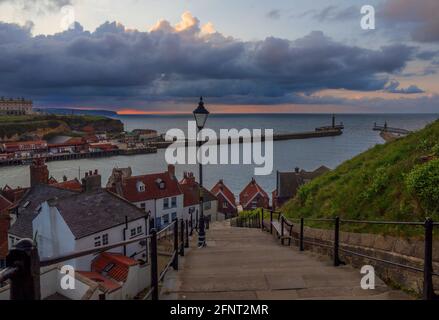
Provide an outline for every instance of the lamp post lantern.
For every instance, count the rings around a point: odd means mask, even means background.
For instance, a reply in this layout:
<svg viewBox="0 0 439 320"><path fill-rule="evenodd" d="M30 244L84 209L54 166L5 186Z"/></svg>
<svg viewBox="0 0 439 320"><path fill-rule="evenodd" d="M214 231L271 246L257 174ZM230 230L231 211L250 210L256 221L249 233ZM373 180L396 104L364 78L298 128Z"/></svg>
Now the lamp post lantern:
<svg viewBox="0 0 439 320"><path fill-rule="evenodd" d="M198 246L203 248L206 244L205 233L204 208L203 182L203 177L202 164L199 160L199 200L200 206L199 229L199 233ZM198 106L193 112L197 127L199 133L204 127L206 122L209 115L209 111L204 107L203 97L200 97L200 101ZM198 150L200 150L200 158L201 156L201 148L202 144L201 139L197 140Z"/></svg>

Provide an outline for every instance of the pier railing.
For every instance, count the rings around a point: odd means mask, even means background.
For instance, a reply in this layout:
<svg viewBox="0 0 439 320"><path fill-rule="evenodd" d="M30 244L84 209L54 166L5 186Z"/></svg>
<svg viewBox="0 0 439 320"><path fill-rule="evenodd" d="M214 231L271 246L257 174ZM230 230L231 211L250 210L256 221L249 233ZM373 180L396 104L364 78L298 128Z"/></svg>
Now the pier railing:
<svg viewBox="0 0 439 320"><path fill-rule="evenodd" d="M433 232L435 227L439 226L439 223L435 222L430 218L427 218L422 222L386 221L376 221L356 220L342 219L338 217L330 218L304 218L290 219L284 216L283 212L270 211L270 220L269 222L264 219L264 214L267 210L261 209L260 216L262 229L273 233L272 222L273 224L273 216L280 215L280 221L288 221L288 224L295 223L298 227L298 238L294 239L297 243L300 251L305 251L305 244L312 246L319 246L330 250L332 254L333 264L336 267L346 263L340 259L340 253L351 256L355 256L392 266L400 269L404 269L419 273L423 273L423 298L426 300L435 300L439 298L435 293L433 283L433 277L439 277L439 273L435 272L433 268ZM409 265L398 262L367 255L357 251L347 249L347 244L340 242L340 226L350 224L385 225L416 227L424 229L424 247L423 266L422 268ZM308 222L325 223L331 225L334 233L333 240L329 240L324 243L305 239L305 224ZM282 223L282 231L284 226Z"/></svg>
<svg viewBox="0 0 439 320"><path fill-rule="evenodd" d="M148 235L113 244L74 252L50 258L44 258L40 259L36 245L31 239L23 239L19 241L9 253L7 257L7 267L0 272L0 285L8 280L10 284L10 300L41 300L40 279L40 268L56 265L74 259L94 254L102 253L117 248L126 246L133 243L146 242L146 263L150 263L151 270L150 275L151 288L142 300L159 300L159 284L163 281L166 274L172 266L173 270L178 270L179 264L179 256L184 256L185 248L189 247L189 220L174 220L171 224L158 232L154 228ZM159 241L172 240L172 251L170 257L163 270L159 271L159 267L158 258L160 254L158 248ZM100 299L105 299L105 296L100 296Z"/></svg>

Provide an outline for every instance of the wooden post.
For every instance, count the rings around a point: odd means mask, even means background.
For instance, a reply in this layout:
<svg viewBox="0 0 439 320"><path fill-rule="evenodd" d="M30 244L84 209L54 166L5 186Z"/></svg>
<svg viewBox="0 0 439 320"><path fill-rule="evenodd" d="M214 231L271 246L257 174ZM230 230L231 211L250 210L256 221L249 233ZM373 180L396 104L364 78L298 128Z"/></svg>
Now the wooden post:
<svg viewBox="0 0 439 320"><path fill-rule="evenodd" d="M427 218L424 226L425 230L424 247L425 248L424 253L424 272L423 295L423 300L432 300L437 298L434 291L432 276L433 276L433 247L432 243L433 239L433 226L434 226L432 218Z"/></svg>
<svg viewBox="0 0 439 320"><path fill-rule="evenodd" d="M157 241L157 232L155 228L154 227L151 231L151 288L153 289L152 294L152 300L157 300L159 299L158 290L158 262Z"/></svg>
<svg viewBox="0 0 439 320"><path fill-rule="evenodd" d="M300 228L300 251L304 251L304 218L302 217L300 221L301 221Z"/></svg>
<svg viewBox="0 0 439 320"><path fill-rule="evenodd" d="M178 257L179 253L178 242L179 241L178 236L178 231L179 227L178 224L178 220L177 220L175 221L174 222L174 251L173 249L174 254L173 267L174 270L178 270L178 262L179 264Z"/></svg>
<svg viewBox="0 0 439 320"><path fill-rule="evenodd" d="M11 300L41 300L40 283L40 262L37 248L34 242L30 239L23 239L18 242L9 253L6 260L7 267L18 268L18 271L11 276L10 297Z"/></svg>

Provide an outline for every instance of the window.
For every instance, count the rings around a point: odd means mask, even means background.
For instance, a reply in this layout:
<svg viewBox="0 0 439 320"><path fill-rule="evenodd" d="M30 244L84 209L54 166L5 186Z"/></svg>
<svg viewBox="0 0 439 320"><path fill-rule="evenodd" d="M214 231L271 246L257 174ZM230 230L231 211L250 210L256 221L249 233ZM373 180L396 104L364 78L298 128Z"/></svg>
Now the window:
<svg viewBox="0 0 439 320"><path fill-rule="evenodd" d="M225 201L223 203L223 208L228 208L228 203L229 202Z"/></svg>
<svg viewBox="0 0 439 320"><path fill-rule="evenodd" d="M136 234L136 229L134 228L130 230L131 237L135 236Z"/></svg>
<svg viewBox="0 0 439 320"><path fill-rule="evenodd" d="M143 182L139 181L137 183L137 191L140 192L145 192L145 184Z"/></svg>
<svg viewBox="0 0 439 320"><path fill-rule="evenodd" d="M137 232L138 234L142 233L142 226L138 226L137 228Z"/></svg>
<svg viewBox="0 0 439 320"><path fill-rule="evenodd" d="M165 214L163 217L163 224L167 225L168 223L169 225L169 214Z"/></svg>
<svg viewBox="0 0 439 320"><path fill-rule="evenodd" d="M169 207L169 198L166 198L162 201L164 201L163 204L164 209L168 209Z"/></svg>
<svg viewBox="0 0 439 320"><path fill-rule="evenodd" d="M257 208L257 200L253 200L252 203L252 207L253 209Z"/></svg>
<svg viewBox="0 0 439 320"><path fill-rule="evenodd" d="M146 203L141 203L140 206L141 209L145 209L146 207Z"/></svg>
<svg viewBox="0 0 439 320"><path fill-rule="evenodd" d="M109 239L108 234L104 234L103 236L102 234L102 244L104 245L108 245L109 243Z"/></svg>
<svg viewBox="0 0 439 320"><path fill-rule="evenodd" d="M0 269L6 268L6 260L4 259L0 259Z"/></svg>
<svg viewBox="0 0 439 320"><path fill-rule="evenodd" d="M177 207L177 199L176 197L172 197L171 202L171 207L173 208Z"/></svg>
<svg viewBox="0 0 439 320"><path fill-rule="evenodd" d="M101 237L99 236L97 237L95 237L94 240L94 246L97 247L101 246Z"/></svg>
<svg viewBox="0 0 439 320"><path fill-rule="evenodd" d="M172 221L177 220L177 213L175 212L173 212L171 216L172 216Z"/></svg>
<svg viewBox="0 0 439 320"><path fill-rule="evenodd" d="M205 202L204 205L204 209L207 210L211 209L211 202L209 201L207 202Z"/></svg>

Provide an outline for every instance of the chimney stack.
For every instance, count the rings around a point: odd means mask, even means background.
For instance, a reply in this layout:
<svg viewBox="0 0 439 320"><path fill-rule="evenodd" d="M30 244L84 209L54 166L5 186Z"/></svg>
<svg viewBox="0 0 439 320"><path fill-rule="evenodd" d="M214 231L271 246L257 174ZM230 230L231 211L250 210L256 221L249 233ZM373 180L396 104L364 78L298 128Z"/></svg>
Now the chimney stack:
<svg viewBox="0 0 439 320"><path fill-rule="evenodd" d="M171 178L175 178L175 166L171 164L169 164L168 167L168 172L171 177Z"/></svg>
<svg viewBox="0 0 439 320"><path fill-rule="evenodd" d="M299 173L300 169L301 168L297 167L295 169L295 173Z"/></svg>
<svg viewBox="0 0 439 320"><path fill-rule="evenodd" d="M30 183L31 187L35 186L39 184L48 184L49 176L49 171L45 162L44 158L39 158L35 159L30 167Z"/></svg>
<svg viewBox="0 0 439 320"><path fill-rule="evenodd" d="M102 175L98 174L98 170L95 170L94 173L90 170L91 171L85 173L85 177L82 180L82 184L83 192L94 192L100 190L101 190L102 187L101 176Z"/></svg>

